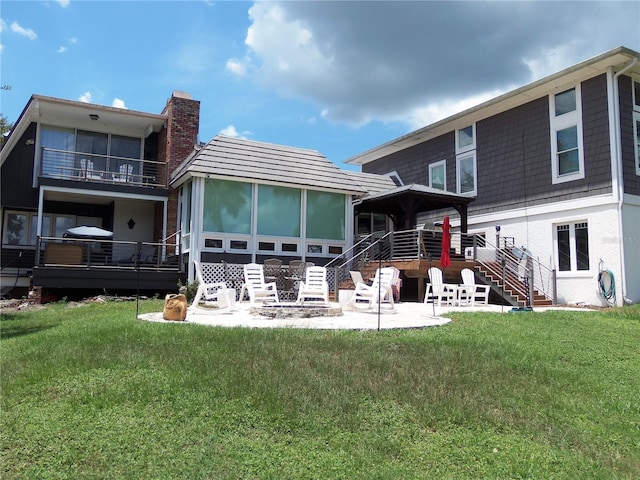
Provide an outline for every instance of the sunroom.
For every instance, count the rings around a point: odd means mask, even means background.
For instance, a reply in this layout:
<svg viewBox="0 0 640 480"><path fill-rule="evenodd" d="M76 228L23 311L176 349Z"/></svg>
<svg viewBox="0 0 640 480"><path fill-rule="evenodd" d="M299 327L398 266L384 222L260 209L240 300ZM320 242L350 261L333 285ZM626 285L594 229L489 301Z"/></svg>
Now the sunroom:
<svg viewBox="0 0 640 480"><path fill-rule="evenodd" d="M189 265L190 275L193 279L193 260L211 263L244 264L251 262L263 263L266 259L277 258L285 262L298 259L322 265L343 253L352 242L353 219L351 200L354 195L361 195L365 192L348 175L316 151L221 136L216 137L196 152L175 172L171 184L179 191L178 214L185 263Z"/></svg>

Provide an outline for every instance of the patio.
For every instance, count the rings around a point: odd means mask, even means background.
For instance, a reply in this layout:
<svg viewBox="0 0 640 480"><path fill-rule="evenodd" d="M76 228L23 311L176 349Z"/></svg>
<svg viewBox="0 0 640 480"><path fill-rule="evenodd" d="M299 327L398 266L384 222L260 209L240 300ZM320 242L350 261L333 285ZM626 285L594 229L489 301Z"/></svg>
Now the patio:
<svg viewBox="0 0 640 480"><path fill-rule="evenodd" d="M148 321L179 324L196 324L225 327L266 328L294 328L340 330L363 330L392 329L423 328L445 325L451 321L446 314L456 311L485 311L498 313L502 312L507 313L511 312L512 306L491 305L467 307L444 306L440 307L422 303L412 302L406 302L395 304L395 313L382 312L378 324L378 312L373 310L364 312L343 308L341 316L323 316L312 318L269 318L251 313L252 306L247 302L236 304L237 310L222 310L218 312L213 308L209 310L202 308L196 313L189 311L185 322L167 321L163 320L161 311L139 315L139 319ZM331 307L339 307L339 303L331 303ZM535 311L543 311L549 308L536 308Z"/></svg>

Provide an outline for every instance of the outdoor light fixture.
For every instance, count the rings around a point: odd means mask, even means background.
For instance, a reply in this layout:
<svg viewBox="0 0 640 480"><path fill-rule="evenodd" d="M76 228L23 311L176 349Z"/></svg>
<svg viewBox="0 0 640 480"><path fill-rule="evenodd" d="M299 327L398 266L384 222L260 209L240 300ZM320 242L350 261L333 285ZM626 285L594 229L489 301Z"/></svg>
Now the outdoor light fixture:
<svg viewBox="0 0 640 480"><path fill-rule="evenodd" d="M130 218L127 224L129 228L129 229L133 229L135 225L135 220L134 222L133 218Z"/></svg>
<svg viewBox="0 0 640 480"><path fill-rule="evenodd" d="M99 115L97 114L91 114L88 116L92 119L90 120L97 121L99 119Z"/></svg>

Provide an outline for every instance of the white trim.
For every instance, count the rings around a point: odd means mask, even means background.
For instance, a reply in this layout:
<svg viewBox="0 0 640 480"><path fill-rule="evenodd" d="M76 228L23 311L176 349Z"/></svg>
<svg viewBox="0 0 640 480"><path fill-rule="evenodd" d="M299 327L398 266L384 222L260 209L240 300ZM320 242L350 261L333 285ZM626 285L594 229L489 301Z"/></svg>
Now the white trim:
<svg viewBox="0 0 640 480"><path fill-rule="evenodd" d="M581 92L580 83L573 87L565 89L560 92L554 92L549 95L550 139L551 153L552 183L557 184L581 179L585 177L584 154L583 129ZM578 171L560 175L558 172L558 161L557 132L576 126L577 136L578 162ZM555 111L555 96L570 90L575 90L575 96L576 106L575 110L556 116Z"/></svg>

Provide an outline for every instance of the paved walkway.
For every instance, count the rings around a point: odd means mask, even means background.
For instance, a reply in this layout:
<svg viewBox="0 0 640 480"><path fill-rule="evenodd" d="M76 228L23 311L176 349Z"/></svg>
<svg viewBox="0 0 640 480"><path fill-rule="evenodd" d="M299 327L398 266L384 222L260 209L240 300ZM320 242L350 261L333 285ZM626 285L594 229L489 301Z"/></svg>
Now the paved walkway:
<svg viewBox="0 0 640 480"><path fill-rule="evenodd" d="M227 327L267 328L282 328L335 329L367 330L413 328L423 328L444 325L452 321L446 314L455 311L485 311L509 313L513 307L496 305L465 307L435 307L431 304L426 305L422 303L403 302L395 305L395 313L382 311L379 317L377 311L363 312L343 309L343 315L331 317L297 318L269 318L262 316L249 314L250 307L248 303L241 303L235 311L216 312L215 309L198 309L197 313L189 312L185 323ZM169 323L184 323L164 321L161 312L152 313L139 315L140 319L150 321ZM544 308L536 308L536 311L542 311Z"/></svg>

